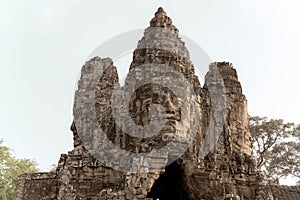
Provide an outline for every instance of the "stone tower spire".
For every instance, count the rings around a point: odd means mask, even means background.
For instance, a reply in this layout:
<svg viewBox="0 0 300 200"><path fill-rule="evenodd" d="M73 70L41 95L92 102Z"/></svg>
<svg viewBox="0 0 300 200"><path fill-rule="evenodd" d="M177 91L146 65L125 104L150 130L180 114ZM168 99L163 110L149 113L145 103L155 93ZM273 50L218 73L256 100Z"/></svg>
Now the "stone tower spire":
<svg viewBox="0 0 300 200"><path fill-rule="evenodd" d="M178 29L172 24L172 20L171 18L167 16L167 14L162 7L159 7L159 8L155 14L155 16L150 22L150 27L157 27L166 28L175 32L176 33L178 33Z"/></svg>
<svg viewBox="0 0 300 200"><path fill-rule="evenodd" d="M165 64L168 65L170 64L171 60L178 60L178 58L184 59L187 65L184 66L191 68L189 72L193 74L194 72L194 68L190 60L190 56L185 44L178 35L179 31L172 23L171 18L167 16L167 13L160 7L155 14L154 18L151 19L149 27L145 29L144 34L141 40L139 40L136 50L134 52L133 59L130 69L134 66L149 63ZM169 60L166 56L171 53L171 57ZM159 59L154 59L154 57L159 57ZM144 56L145 60L142 60Z"/></svg>
<svg viewBox="0 0 300 200"><path fill-rule="evenodd" d="M160 7L155 14L154 18L151 19L149 27L145 29L143 37L138 42L137 48L134 50L132 63L131 64L130 69L134 68L134 67L146 64L163 64L169 66L173 68L177 71L183 74L188 81L195 87L196 93L200 95L200 84L198 78L195 74L194 67L190 59L190 54L188 50L185 45L185 42L180 39L179 34L179 30L174 26L170 17L168 17L166 12Z"/></svg>

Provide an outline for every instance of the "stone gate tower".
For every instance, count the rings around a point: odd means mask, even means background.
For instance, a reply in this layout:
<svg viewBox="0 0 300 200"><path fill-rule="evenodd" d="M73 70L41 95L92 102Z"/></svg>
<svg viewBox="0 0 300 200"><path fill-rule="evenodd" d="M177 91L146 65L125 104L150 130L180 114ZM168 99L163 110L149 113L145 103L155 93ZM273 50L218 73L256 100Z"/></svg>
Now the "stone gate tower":
<svg viewBox="0 0 300 200"><path fill-rule="evenodd" d="M91 77L96 66L101 66L103 75L98 81L97 90L95 94L97 115L98 122L109 140L121 149L135 153L143 153L158 150L173 140L176 133L181 130L185 130L180 137L189 137L189 132L195 132L194 139L191 144L180 157L161 170L151 170L158 164L167 164L182 148L181 144L175 144L179 147L163 156L154 158L150 161L141 164L142 170L135 173L125 172L103 165L102 161L95 158L87 149L79 133L79 122L74 122L71 127L74 137L74 149L60 157L56 172L29 174L22 175L19 179L17 195L20 200L50 199L67 200L118 199L122 200L167 199L219 199L261 199L261 177L256 169L255 159L250 155L250 148L251 140L248 122L247 102L238 79L236 71L231 63L225 62L216 62L211 64L202 87L201 87L188 51L184 43L178 36L178 30L162 8L159 8L154 17L150 22L150 27L145 30L143 38L139 42L137 48L134 52L130 70L135 69L142 65L147 65L146 72L153 73L158 64L170 66L173 70L182 75L193 88L196 104L186 109L192 114L184 116L183 110L180 106L190 100L184 87L178 87L177 90L188 98L177 99L175 94L156 84L148 84L134 91L129 103L129 112L132 120L138 125L145 126L149 124L151 120L149 111L152 103L164 105L168 121L160 132L149 140L145 140L125 134L116 123L111 106L112 87L119 82L116 68L111 59L96 57L86 62L83 67L77 93L86 92L87 88L85 80ZM199 157L199 153L205 144L205 138L209 132L220 132L216 139L216 145L203 157ZM213 110L213 106L221 103L212 101L219 98L223 99L224 113L221 126L217 126L218 122L214 121L219 114L219 110ZM126 81L130 84L146 78L141 75L136 71L132 74L127 76ZM218 89L221 83L221 96L211 91L211 89ZM200 123L193 127L191 122L197 118ZM159 28L162 32L151 32L150 28ZM128 163L134 163L133 159Z"/></svg>

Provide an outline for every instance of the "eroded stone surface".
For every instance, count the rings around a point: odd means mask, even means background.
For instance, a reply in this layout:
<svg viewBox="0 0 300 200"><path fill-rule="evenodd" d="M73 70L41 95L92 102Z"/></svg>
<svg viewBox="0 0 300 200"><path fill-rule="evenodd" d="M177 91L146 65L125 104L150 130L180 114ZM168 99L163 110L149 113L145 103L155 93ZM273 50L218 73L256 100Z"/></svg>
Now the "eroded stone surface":
<svg viewBox="0 0 300 200"><path fill-rule="evenodd" d="M178 30L162 8L159 8L133 54L133 60L130 67L132 71L140 66L147 67L143 73L137 70L127 76L126 82L133 85L139 81L147 78L147 74L157 72L159 65L166 65L182 75L193 88L193 95L179 84L177 90L184 95L185 99L177 99L178 95L157 84L147 84L135 91L129 101L129 115L136 125L146 126L151 123L150 112L152 102L165 107L165 111L167 123L159 133L147 139L143 139L129 135L116 124L111 104L111 97L116 83L118 86L118 76L116 68L110 59L93 58L83 66L77 93L84 89L88 88L88 80L96 66L102 66L103 74L99 81L95 95L96 101L95 105L98 122L110 142L121 149L134 153L147 153L156 149L160 149L171 141L177 132L184 129L181 137L189 137L191 132L195 132L192 143L187 149L182 149L179 142L176 147L167 149L168 154L145 160L134 173L117 170L103 165L103 160L97 159L83 145L89 138L91 143L101 144L101 138L97 136L80 140L82 136L76 131L80 124L73 123L71 127L74 138L74 149L66 154L61 155L56 172L47 173L25 174L19 177L17 196L18 200L53 199L64 200L121 199L179 199L272 199L272 191L277 198L281 193L276 193L274 187L265 187L262 183L262 175L256 170L256 160L250 154L250 146L251 140L248 122L247 101L244 95L236 72L231 63L223 62L212 63L202 88L196 75L188 51L178 35ZM206 156L198 156L205 148L205 138L210 135L208 131L219 132L219 137L212 133L211 140L216 140L216 144ZM177 160L167 167L160 170L154 170L156 165L164 164L173 159ZM184 103L191 101L191 96L195 97L196 103L183 109ZM136 160L132 159L128 163L129 170L135 165ZM196 128L191 125L194 119L199 119L199 123ZM184 154L177 159L176 155L183 150ZM183 119L182 114L183 110L189 114ZM220 126L217 118L223 118ZM125 113L119 113L122 118Z"/></svg>

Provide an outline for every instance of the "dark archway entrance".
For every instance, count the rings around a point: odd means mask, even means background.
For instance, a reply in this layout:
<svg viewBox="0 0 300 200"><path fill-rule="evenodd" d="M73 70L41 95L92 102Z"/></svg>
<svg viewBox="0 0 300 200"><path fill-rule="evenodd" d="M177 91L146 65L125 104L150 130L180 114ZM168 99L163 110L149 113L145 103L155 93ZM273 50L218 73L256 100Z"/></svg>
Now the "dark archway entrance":
<svg viewBox="0 0 300 200"><path fill-rule="evenodd" d="M165 171L155 182L147 196L148 198L152 198L155 200L157 199L162 200L188 200L186 193L183 188L182 174L180 168L180 166L175 162L172 163L165 168Z"/></svg>

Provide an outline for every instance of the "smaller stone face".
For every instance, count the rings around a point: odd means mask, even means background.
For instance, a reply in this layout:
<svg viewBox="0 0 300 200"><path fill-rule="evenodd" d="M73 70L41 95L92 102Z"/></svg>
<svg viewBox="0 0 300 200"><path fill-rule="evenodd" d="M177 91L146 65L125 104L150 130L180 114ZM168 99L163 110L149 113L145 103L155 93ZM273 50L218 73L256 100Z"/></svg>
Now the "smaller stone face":
<svg viewBox="0 0 300 200"><path fill-rule="evenodd" d="M213 80L213 74L217 72L222 77L224 86L224 94L226 94L226 104L227 112L225 121L224 134L220 136L222 137L223 141L219 140L224 144L219 144L224 146L220 148L227 152L225 153L237 152L245 154L250 155L251 138L250 134L249 125L249 121L247 109L247 101L245 97L242 92L241 84L238 80L237 74L231 63L222 62L220 63L214 63L210 65L210 72L206 76L206 85L212 85L213 88L216 84ZM209 98L214 98L213 96ZM227 147L225 149L224 145Z"/></svg>
<svg viewBox="0 0 300 200"><path fill-rule="evenodd" d="M202 134L196 145L196 149L200 149L203 141L209 132L219 132L220 134L214 147L209 154L202 159L196 160L190 159L195 157L191 151L183 157L182 162L183 176L184 184L189 195L189 199L228 199L232 198L239 199L255 199L257 191L259 190L260 176L256 169L256 165L255 158L250 156L250 144L247 108L245 96L242 94L242 90L236 72L231 63L223 62L211 63L209 72L205 75L205 82L201 92L202 104ZM225 108L223 124L221 127L215 126L210 126L211 122L217 124L218 116L222 116L221 108ZM223 98L223 102L219 100Z"/></svg>

